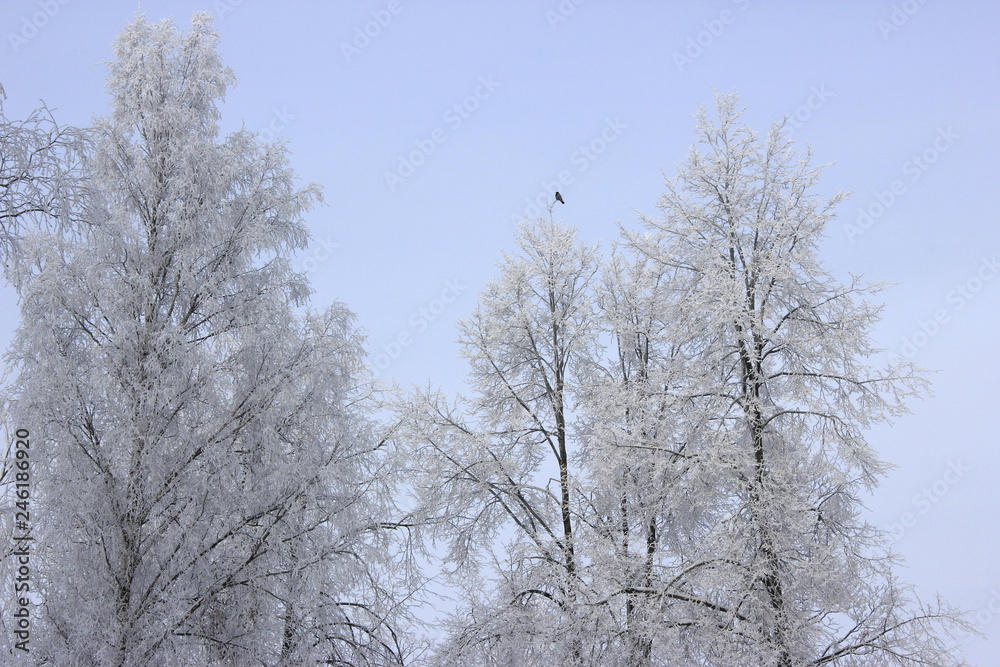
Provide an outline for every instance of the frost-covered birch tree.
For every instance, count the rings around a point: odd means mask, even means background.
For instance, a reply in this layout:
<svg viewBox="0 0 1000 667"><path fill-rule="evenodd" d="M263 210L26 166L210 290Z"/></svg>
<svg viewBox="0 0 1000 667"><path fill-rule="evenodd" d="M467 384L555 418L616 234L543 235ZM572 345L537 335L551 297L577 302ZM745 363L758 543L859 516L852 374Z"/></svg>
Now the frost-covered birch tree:
<svg viewBox="0 0 1000 667"><path fill-rule="evenodd" d="M234 76L220 61L208 15L196 15L189 32L137 18L117 38L109 79L113 113L95 124L84 212L86 225L28 234L20 242L31 263L22 287L22 322L8 357L20 368L12 394L15 414L33 433L36 596L33 655L52 664L109 665L194 664L399 664L402 648L392 624L396 606L387 576L391 564L382 529L391 509L389 464L365 415L363 351L350 311L338 304L318 313L303 309L310 290L303 276L290 270L288 257L308 240L301 217L318 195L316 187L298 188L283 146L261 143L246 130L219 139L217 106Z"/></svg>
<svg viewBox="0 0 1000 667"><path fill-rule="evenodd" d="M713 559L699 560L695 555L705 527L713 521L714 480L702 462L701 443L696 435L706 416L699 402L690 398L690 380L681 374L685 357L699 351L686 343L673 326L675 314L666 307L665 293L672 288L673 271L624 244L605 265L602 283L597 291L598 319L604 341L603 354L593 360L583 408L586 437L584 460L589 502L595 512L588 532L580 538L587 544L593 583L613 625L602 651L603 664L639 666L686 660L684 648L702 624L712 624L732 610L692 582L717 567Z"/></svg>
<svg viewBox="0 0 1000 667"><path fill-rule="evenodd" d="M503 257L499 277L488 284L472 317L462 323L460 341L470 366L470 398L452 401L433 391L417 392L404 412L399 436L413 445L414 467L411 479L428 516L430 534L446 544L446 563L463 594L463 605L452 620L450 634L438 657L442 664L577 664L595 651L585 562L578 551L578 533L587 510L574 465L580 447L571 425L583 364L594 351L591 286L597 267L594 249L579 242L571 228L549 220L522 224L518 230L519 253Z"/></svg>
<svg viewBox="0 0 1000 667"><path fill-rule="evenodd" d="M866 442L864 431L905 411L904 400L922 391L926 381L905 361L880 367L867 361L877 353L869 334L880 310L866 300L878 288L854 279L844 286L823 270L818 258L818 243L840 197L825 200L813 192L821 170L796 153L777 125L762 143L741 123L737 99L732 95L719 97L717 121L700 112L695 146L660 202L662 218L646 221L651 234L631 236L631 246L671 277L659 290L658 311L671 328L668 337L685 352L672 358L673 377L683 378L677 389L662 387L675 406L686 406L679 431L692 458L690 472L677 479L672 494L691 494L691 502L701 505L700 526L675 515L666 530L695 530L696 536L679 555L671 582L717 604L716 612L696 619L681 646L688 664L789 666L836 664L937 665L957 662L947 648L948 626L958 619L947 607L915 604L908 588L897 581L885 536L862 519L862 498L874 488L887 467ZM638 396L638 405L662 404L663 396ZM675 447L665 438L661 448Z"/></svg>
<svg viewBox="0 0 1000 667"><path fill-rule="evenodd" d="M47 107L34 109L23 121L8 118L2 106L7 94L0 85L0 260L4 279L16 289L20 287L26 264L24 255L20 253L18 239L25 232L43 225L55 228L64 228L79 221L73 206L82 193L84 184L80 173L87 143L85 131L58 125ZM14 535L18 511L27 505L17 497L17 480L25 475L21 467L26 463L17 459L15 435L20 429L9 420L7 400L0 399L0 412L6 436L0 467L0 533ZM4 539L0 552L0 578L5 590L17 591L15 552L18 544ZM3 646L14 638L13 611L5 603L2 616ZM10 382L10 367L5 363L0 383Z"/></svg>
<svg viewBox="0 0 1000 667"><path fill-rule="evenodd" d="M48 107L34 109L24 120L11 120L4 114L3 101L7 95L0 85L0 254L6 277L17 285L17 255L14 251L18 235L27 222L68 224L74 217L74 202L81 197L83 185L80 174L87 144L86 133L76 128L58 125Z"/></svg>

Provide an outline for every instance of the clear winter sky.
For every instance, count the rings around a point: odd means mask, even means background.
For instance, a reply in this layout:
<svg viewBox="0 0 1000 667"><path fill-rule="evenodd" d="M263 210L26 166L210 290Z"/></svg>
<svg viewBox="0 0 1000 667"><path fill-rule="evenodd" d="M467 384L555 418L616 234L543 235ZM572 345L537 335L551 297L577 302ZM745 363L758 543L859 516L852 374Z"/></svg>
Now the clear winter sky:
<svg viewBox="0 0 1000 667"><path fill-rule="evenodd" d="M887 304L877 338L890 355L904 353L933 370L934 397L912 405L914 413L870 434L875 448L897 466L869 503L871 522L896 531L896 548L908 561L900 573L926 599L938 594L969 611L988 639L964 641L970 663L993 666L1000 655L999 495L1000 269L1000 232L998 96L1000 3L968 0L625 2L514 0L486 2L379 0L371 2L158 1L4 0L0 5L0 82L7 91L6 116L21 119L43 99L62 123L84 125L108 109L103 63L112 59L112 39L139 8L152 22L171 16L183 27L197 10L216 14L223 58L240 79L223 106L225 130L247 126L288 142L299 177L323 185L327 203L307 216L315 241L297 265L310 270L316 306L343 299L357 314L382 378L459 390L464 370L457 353L455 322L470 313L503 248L511 248L513 220L553 182L566 198L554 213L607 249L619 223L635 227L638 213L655 214L664 173L672 175L692 141L696 107L713 104L713 90L740 92L749 124L761 132L788 114L795 140L813 146L817 163L832 163L821 184L823 192L853 191L823 245L825 264L839 278L857 272L872 280L899 283L879 296ZM17 320L16 299L4 286L1 343L5 346Z"/></svg>

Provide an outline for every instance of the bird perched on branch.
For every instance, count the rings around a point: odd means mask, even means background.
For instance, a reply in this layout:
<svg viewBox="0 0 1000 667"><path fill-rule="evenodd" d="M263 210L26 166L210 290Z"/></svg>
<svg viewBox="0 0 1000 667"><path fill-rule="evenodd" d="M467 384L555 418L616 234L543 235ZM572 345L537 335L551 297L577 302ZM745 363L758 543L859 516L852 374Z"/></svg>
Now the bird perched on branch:
<svg viewBox="0 0 1000 667"><path fill-rule="evenodd" d="M558 191L556 192L555 193L555 200L559 202L564 204L565 203L560 193Z"/></svg>

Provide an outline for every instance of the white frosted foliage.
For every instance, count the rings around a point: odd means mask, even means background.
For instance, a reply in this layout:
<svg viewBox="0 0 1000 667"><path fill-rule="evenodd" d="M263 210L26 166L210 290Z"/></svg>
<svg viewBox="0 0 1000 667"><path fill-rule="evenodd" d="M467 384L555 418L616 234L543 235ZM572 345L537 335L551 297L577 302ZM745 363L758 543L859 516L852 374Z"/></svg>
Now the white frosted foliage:
<svg viewBox="0 0 1000 667"><path fill-rule="evenodd" d="M13 391L14 411L35 435L37 570L41 599L32 653L60 664L304 664L322 660L381 665L399 662L400 647L387 627L394 612L382 579L392 565L380 528L393 509L384 456L362 409L371 394L364 384L363 349L350 312L339 304L318 312L303 310L310 290L303 276L291 271L288 257L308 241L302 215L319 195L316 187L298 188L282 147L260 142L245 130L220 139L217 105L235 79L220 61L208 16L196 15L189 33L139 18L120 33L109 73L112 114L95 122L87 164L88 192L77 204L84 223L54 231L38 229L19 240L31 262L22 286L22 322L9 355L21 370Z"/></svg>

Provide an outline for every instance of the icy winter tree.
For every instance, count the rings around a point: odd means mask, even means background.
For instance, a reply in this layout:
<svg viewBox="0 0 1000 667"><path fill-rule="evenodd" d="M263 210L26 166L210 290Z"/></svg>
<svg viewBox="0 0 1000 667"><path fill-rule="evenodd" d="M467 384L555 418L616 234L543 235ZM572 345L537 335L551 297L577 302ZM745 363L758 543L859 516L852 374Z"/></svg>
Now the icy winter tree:
<svg viewBox="0 0 1000 667"><path fill-rule="evenodd" d="M35 108L24 121L8 119L2 106L7 94L0 85L0 262L5 280L18 289L26 266L26 256L19 252L18 238L24 232L44 225L56 229L64 228L76 221L74 204L83 192L83 184L80 173L87 143L86 133L75 128L58 125L47 107ZM14 534L17 507L16 482L19 473L24 474L17 466L15 437L18 427L10 422L7 400L0 400L0 414L3 418L5 437L4 453L0 459L0 531L7 535ZM15 590L14 542L7 540L0 549L0 581L6 590ZM12 611L5 608L1 623L5 643L13 638ZM5 363L0 382L5 383L10 380L10 366Z"/></svg>
<svg viewBox="0 0 1000 667"><path fill-rule="evenodd" d="M402 418L400 436L414 446L414 469L410 477L427 512L431 535L447 544L446 562L465 598L438 657L442 664L570 664L593 660L596 642L593 618L601 610L589 604L587 564L578 550L578 533L588 511L573 465L579 449L571 424L583 366L593 353L591 285L597 269L594 249L579 242L571 229L548 220L522 224L518 230L519 254L504 257L498 278L488 285L473 316L461 324L461 344L470 365L470 399L451 401L434 392L420 392L411 400Z"/></svg>
<svg viewBox="0 0 1000 667"><path fill-rule="evenodd" d="M701 620L731 611L703 591L687 584L693 570L713 567L712 561L698 562L687 557L701 536L700 528L710 521L712 479L703 479L694 437L704 415L685 398L687 381L681 374L683 354L691 352L676 340L669 312L663 308L666 290L671 289L672 272L668 267L619 247L605 267L603 280L597 291L598 321L605 339L604 355L591 362L590 380L583 397L584 457L589 503L595 513L588 532L580 538L588 547L593 584L614 625L602 653L603 664L641 666L683 660L682 641Z"/></svg>
<svg viewBox="0 0 1000 667"><path fill-rule="evenodd" d="M75 128L59 126L46 106L35 110L25 120L9 120L3 112L4 89L0 85L0 257L5 268L5 275L17 284L17 272L11 270L10 262L18 257L14 251L19 232L26 222L67 224L74 215L74 202L80 197L83 184L80 178L81 163L86 147L86 133Z"/></svg>
<svg viewBox="0 0 1000 667"><path fill-rule="evenodd" d="M737 98L719 97L717 122L700 113L697 143L660 202L662 218L646 221L651 233L631 236L631 248L667 279L654 286L647 316L664 325L658 358L632 354L632 377L649 378L652 364L660 375L654 390L635 391L617 404L630 410L627 426L607 440L636 462L669 473L645 477L654 490L667 483L662 495L639 509L668 523L644 539L669 552L660 581L642 590L643 599L676 600L678 590L698 602L665 606L663 616L647 615L647 636L656 637L658 623L676 643L671 647L653 642L652 652L681 650L685 664L758 665L955 664L946 633L959 619L948 607L919 605L896 579L886 536L862 520L862 496L872 490L887 467L865 441L864 429L903 413L905 398L920 393L926 383L909 364L901 362L879 368L865 361L877 353L868 335L879 311L864 299L878 289L855 279L843 286L822 270L816 247L840 197L825 201L813 192L821 170L797 155L777 125L762 143L740 120ZM646 342L641 328L617 326L641 346ZM678 510L683 502L697 508L696 516ZM674 424L664 430L662 415Z"/></svg>
<svg viewBox="0 0 1000 667"><path fill-rule="evenodd" d="M346 308L337 304L320 313L303 311L309 285L289 267L288 256L308 240L301 217L318 195L316 188L297 189L284 147L261 143L244 130L219 139L217 106L234 76L220 61L208 15L198 15L184 35L169 22L153 25L138 17L117 39L109 80L113 112L94 127L84 225L26 235L20 245L32 262L22 287L22 322L8 357L20 368L12 396L18 423L32 427L36 534L33 655L52 664L398 664L402 650L392 622L397 609L387 577L392 566L382 528L392 508L388 460L363 413L366 397L361 342Z"/></svg>

